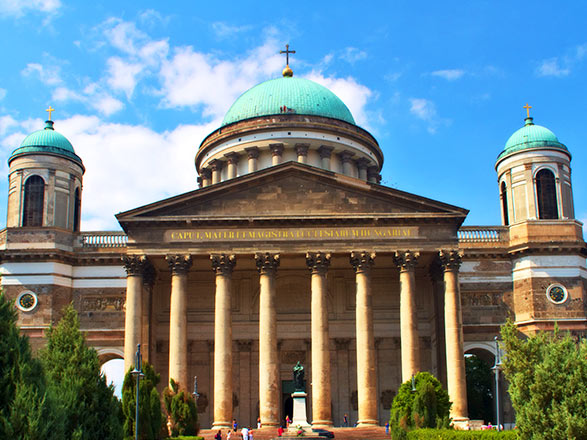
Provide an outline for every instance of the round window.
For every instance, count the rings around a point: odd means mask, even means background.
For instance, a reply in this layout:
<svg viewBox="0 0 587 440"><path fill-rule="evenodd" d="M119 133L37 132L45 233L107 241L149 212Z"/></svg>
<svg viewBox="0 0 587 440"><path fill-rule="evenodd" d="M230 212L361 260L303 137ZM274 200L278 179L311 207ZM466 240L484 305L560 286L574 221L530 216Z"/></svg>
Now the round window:
<svg viewBox="0 0 587 440"><path fill-rule="evenodd" d="M30 291L25 291L20 293L16 301L16 305L19 310L26 312L30 312L36 307L38 303L38 299L36 294Z"/></svg>
<svg viewBox="0 0 587 440"><path fill-rule="evenodd" d="M565 287L559 284L553 284L548 287L546 293L547 297L552 303L557 304L561 304L566 301L568 297L568 293Z"/></svg>

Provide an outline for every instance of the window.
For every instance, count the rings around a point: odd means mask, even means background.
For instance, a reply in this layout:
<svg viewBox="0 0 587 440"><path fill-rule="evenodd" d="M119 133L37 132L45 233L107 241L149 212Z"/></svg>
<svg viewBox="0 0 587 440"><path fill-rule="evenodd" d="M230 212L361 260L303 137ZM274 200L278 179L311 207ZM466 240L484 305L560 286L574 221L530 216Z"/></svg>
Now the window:
<svg viewBox="0 0 587 440"><path fill-rule="evenodd" d="M27 179L25 186L23 218L22 226L42 226L43 222L44 192L45 185L43 179L39 176L32 176Z"/></svg>
<svg viewBox="0 0 587 440"><path fill-rule="evenodd" d="M509 225L508 207L507 198L506 183L502 181L501 187L501 191L502 207L503 213L504 225Z"/></svg>
<svg viewBox="0 0 587 440"><path fill-rule="evenodd" d="M536 175L536 187L538 206L538 213L539 219L559 219L558 214L556 194L555 178L553 172L547 169L541 169Z"/></svg>
<svg viewBox="0 0 587 440"><path fill-rule="evenodd" d="M73 220L73 230L77 232L78 231L80 230L80 221L81 201L80 192L79 188L76 188L75 193L74 209Z"/></svg>

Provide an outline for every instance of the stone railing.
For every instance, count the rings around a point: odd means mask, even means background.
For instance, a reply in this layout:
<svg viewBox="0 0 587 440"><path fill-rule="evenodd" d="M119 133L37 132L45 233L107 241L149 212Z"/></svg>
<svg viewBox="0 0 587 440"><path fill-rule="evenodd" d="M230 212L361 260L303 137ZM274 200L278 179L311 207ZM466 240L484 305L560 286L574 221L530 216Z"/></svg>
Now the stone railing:
<svg viewBox="0 0 587 440"><path fill-rule="evenodd" d="M509 239L509 228L500 226L491 227L473 226L463 226L458 231L457 236L460 243L492 243L507 242Z"/></svg>
<svg viewBox="0 0 587 440"><path fill-rule="evenodd" d="M98 231L96 232L83 232L79 234L78 246L86 248L90 247L97 248L112 248L127 247L128 237L123 231Z"/></svg>

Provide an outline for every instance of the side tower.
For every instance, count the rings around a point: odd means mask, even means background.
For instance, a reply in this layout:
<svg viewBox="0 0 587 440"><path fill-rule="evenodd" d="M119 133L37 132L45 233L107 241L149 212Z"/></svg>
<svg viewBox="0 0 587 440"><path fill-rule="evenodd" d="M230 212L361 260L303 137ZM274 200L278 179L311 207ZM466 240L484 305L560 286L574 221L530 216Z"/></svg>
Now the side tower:
<svg viewBox="0 0 587 440"><path fill-rule="evenodd" d="M586 330L585 295L587 284L586 251L581 222L575 221L574 214L570 164L571 155L566 146L547 128L534 124L526 105L527 113L524 125L509 138L495 165L497 171L501 203L502 223L509 227L509 252L512 259L513 299L515 321L522 331L530 332L551 329L556 321L561 328L582 331Z"/></svg>
<svg viewBox="0 0 587 440"><path fill-rule="evenodd" d="M79 232L81 212L82 178L85 170L81 158L76 155L72 145L66 137L54 130L54 122L49 117L44 128L27 136L21 144L9 157L9 187L7 217L7 228L34 227L55 227Z"/></svg>

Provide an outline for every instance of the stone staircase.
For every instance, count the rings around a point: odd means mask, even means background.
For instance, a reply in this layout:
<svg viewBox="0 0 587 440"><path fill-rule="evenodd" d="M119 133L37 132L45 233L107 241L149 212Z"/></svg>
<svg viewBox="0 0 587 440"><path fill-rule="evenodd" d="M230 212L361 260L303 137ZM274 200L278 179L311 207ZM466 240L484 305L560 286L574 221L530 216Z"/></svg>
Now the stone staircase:
<svg viewBox="0 0 587 440"><path fill-rule="evenodd" d="M362 427L360 428L334 428L330 429L335 435L335 440L389 440L391 435L385 434L385 427ZM253 429L254 440L263 440L278 439L277 434L277 430L274 428ZM217 430L206 429L200 431L199 435L204 437L205 440L213 440ZM238 435L231 435L231 440L242 440L239 429ZM226 440L227 430L222 430L222 439ZM316 438L325 439L325 437L311 437Z"/></svg>

